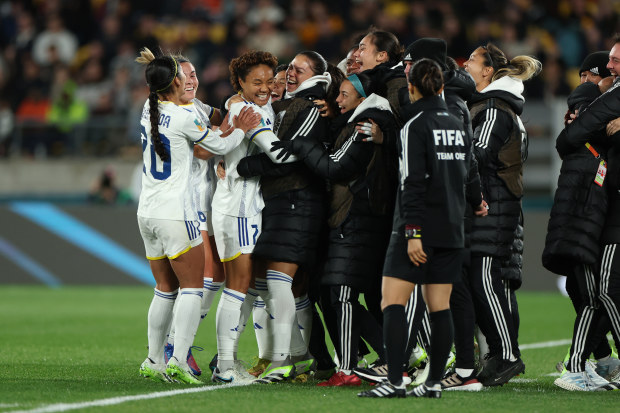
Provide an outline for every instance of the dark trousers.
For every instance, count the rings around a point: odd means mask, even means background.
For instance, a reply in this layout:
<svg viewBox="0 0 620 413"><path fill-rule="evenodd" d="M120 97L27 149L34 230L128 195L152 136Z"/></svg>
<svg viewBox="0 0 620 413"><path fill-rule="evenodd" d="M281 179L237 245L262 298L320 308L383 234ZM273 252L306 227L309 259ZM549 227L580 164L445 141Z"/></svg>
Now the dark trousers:
<svg viewBox="0 0 620 413"><path fill-rule="evenodd" d="M463 272L461 280L453 285L453 289L450 299L450 305L454 322L454 326L455 334L454 338L456 359L455 364L456 368L471 369L475 369L474 332L476 319L471 289L467 275L469 271L469 260L464 261Z"/></svg>
<svg viewBox="0 0 620 413"><path fill-rule="evenodd" d="M469 274L469 279L477 323L480 329L486 338L491 356L499 356L503 359L509 359L513 356L520 358L515 321L510 310L509 298L506 294L506 287L501 276L501 260L488 256L472 256Z"/></svg>
<svg viewBox="0 0 620 413"><path fill-rule="evenodd" d="M360 291L348 286L341 285L337 286L325 286L322 296L324 298L323 307L329 307L328 313L333 321L327 325L337 353L341 370L351 370L357 366L360 336L362 336L381 358L383 354L383 330L377 321L359 301Z"/></svg>

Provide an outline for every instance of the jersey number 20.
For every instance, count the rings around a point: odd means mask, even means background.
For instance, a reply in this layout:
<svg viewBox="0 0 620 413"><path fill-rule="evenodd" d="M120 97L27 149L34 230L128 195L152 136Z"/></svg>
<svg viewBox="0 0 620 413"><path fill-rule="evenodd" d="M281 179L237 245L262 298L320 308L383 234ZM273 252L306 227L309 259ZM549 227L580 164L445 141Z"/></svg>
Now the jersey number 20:
<svg viewBox="0 0 620 413"><path fill-rule="evenodd" d="M153 145L148 145L150 148L151 165L150 172L153 178L157 180L164 180L171 176L171 166L170 143L169 139L164 135L160 133L160 138L165 148L167 155L167 160L162 162L155 150ZM141 126L142 140L142 148L144 152L151 138L146 132L144 126ZM163 170L161 171L157 170L157 162L163 163ZM145 174L146 172L146 167L142 167Z"/></svg>

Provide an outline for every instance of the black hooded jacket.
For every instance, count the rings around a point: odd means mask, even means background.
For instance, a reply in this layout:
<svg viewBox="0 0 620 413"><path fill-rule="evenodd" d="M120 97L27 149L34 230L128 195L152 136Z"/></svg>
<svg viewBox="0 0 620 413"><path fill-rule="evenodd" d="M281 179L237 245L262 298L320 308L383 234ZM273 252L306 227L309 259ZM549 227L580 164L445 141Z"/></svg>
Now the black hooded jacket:
<svg viewBox="0 0 620 413"><path fill-rule="evenodd" d="M509 259L511 252L511 248L521 212L521 199L523 194L522 169L525 156L525 132L518 116L522 113L524 100L521 94L524 84L519 80L506 76L493 82L481 93L475 92L468 102L472 118L472 125L474 132L474 152L477 159L483 195L489 206L489 214L485 217L474 216L471 237L471 254L496 257L502 259Z"/></svg>
<svg viewBox="0 0 620 413"><path fill-rule="evenodd" d="M372 83L376 89L376 93L381 96L386 98L390 103L391 109L395 116L398 128L401 128L408 119L401 114L401 108L408 104L409 100L407 88L407 80L401 66L394 62L386 62L378 65L372 69L366 70L363 73L371 78Z"/></svg>
<svg viewBox="0 0 620 413"><path fill-rule="evenodd" d="M471 154L470 136L464 132L462 122L454 116L448 113L445 101L439 96L423 98L406 107L412 119L403 127L398 143L401 162L401 175L394 219L393 231L401 232L404 238L404 225L419 227L422 232L422 243L427 246L443 248L464 248L464 236L463 219L465 211L465 185Z"/></svg>
<svg viewBox="0 0 620 413"><path fill-rule="evenodd" d="M575 266L583 264L594 264L598 261L600 250L599 240L603 231L608 204L607 190L612 173L608 177L601 187L594 182L601 160L607 160L607 135L602 131L591 131L588 141L594 153L584 144L576 146L569 141L565 129L556 139L556 148L562 160L562 164L550 216L542 258L543 266L551 272L561 275L566 275L571 272ZM597 84L588 82L578 86L571 94L567 101L570 113L576 110L583 116L588 111L587 107L601 95Z"/></svg>

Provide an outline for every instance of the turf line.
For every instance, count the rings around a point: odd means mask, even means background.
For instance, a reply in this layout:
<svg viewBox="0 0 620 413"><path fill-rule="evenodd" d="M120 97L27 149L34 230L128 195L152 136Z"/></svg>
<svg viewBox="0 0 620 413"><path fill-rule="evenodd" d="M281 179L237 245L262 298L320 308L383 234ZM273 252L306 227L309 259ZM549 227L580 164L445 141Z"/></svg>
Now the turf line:
<svg viewBox="0 0 620 413"><path fill-rule="evenodd" d="M59 403L28 410L10 411L10 413L46 413L63 412L77 409L93 407L110 406L132 401L153 399L172 396L218 390L243 385L234 385L215 386L208 386L151 393L119 397L115 397L90 401L74 403ZM558 340L520 345L520 350L536 349L560 346L566 345L571 343L571 339Z"/></svg>
<svg viewBox="0 0 620 413"><path fill-rule="evenodd" d="M564 340L559 340L542 342L522 345L519 346L519 349L522 350L535 349L552 347L563 346L569 344L571 344L572 340L570 339L562 339Z"/></svg>
<svg viewBox="0 0 620 413"><path fill-rule="evenodd" d="M90 401L73 403L61 403L49 405L28 410L17 410L6 413L44 413L63 412L71 410L94 407L110 406L132 401L145 400L188 394L212 391L247 385L248 384L229 384L227 385L217 385L197 387L192 388L157 392L153 393L141 394L128 396L116 397Z"/></svg>

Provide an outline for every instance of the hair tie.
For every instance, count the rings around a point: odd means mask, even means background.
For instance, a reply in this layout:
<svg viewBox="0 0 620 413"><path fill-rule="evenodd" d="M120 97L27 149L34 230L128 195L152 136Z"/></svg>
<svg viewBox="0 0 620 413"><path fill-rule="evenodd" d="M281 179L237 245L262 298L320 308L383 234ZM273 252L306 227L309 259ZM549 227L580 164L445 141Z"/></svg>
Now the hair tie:
<svg viewBox="0 0 620 413"><path fill-rule="evenodd" d="M158 93L167 89L172 83L176 77L178 72L178 66L176 61L174 57L170 56L174 63L175 71L174 75L171 80L164 88L155 91Z"/></svg>
<svg viewBox="0 0 620 413"><path fill-rule="evenodd" d="M356 74L351 74L353 75L348 76L348 80L351 82L358 94L364 98L368 97L367 96L365 92L361 82Z"/></svg>

